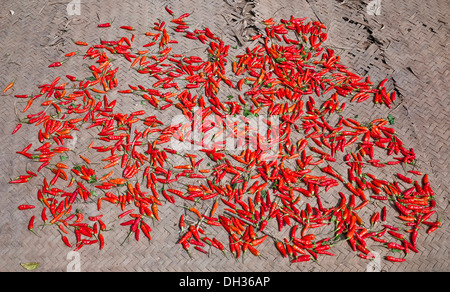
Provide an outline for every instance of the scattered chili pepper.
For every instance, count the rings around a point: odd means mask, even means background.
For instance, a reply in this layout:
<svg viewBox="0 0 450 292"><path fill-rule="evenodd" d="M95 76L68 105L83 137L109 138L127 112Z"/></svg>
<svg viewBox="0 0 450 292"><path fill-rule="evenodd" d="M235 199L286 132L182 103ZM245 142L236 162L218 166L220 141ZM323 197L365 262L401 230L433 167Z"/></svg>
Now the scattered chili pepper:
<svg viewBox="0 0 450 292"><path fill-rule="evenodd" d="M3 93L5 93L12 88L15 84L15 80L10 83L4 88Z"/></svg>
<svg viewBox="0 0 450 292"><path fill-rule="evenodd" d="M24 210L33 209L36 207L33 205L22 205L18 206L19 211L20 210Z"/></svg>
<svg viewBox="0 0 450 292"><path fill-rule="evenodd" d="M36 125L40 147L33 149L31 144L17 153L34 162L40 162L39 172L46 177L38 192L38 199L43 205L41 216L45 226L57 224L60 231L68 236L73 228L75 250L98 243L101 251L104 247L104 214L84 214L77 209L78 200L85 203L96 197L98 211L104 210L102 204L111 204L121 209L118 219L127 218L118 226L129 226L128 234L122 244L133 235L137 242L142 232L149 241L152 237L148 219L162 224L166 219L159 206L180 200L185 204L179 220L180 238L178 242L191 258L191 249L210 255L204 248L206 242L226 254L224 245L214 237L207 237L211 229L222 228L228 233L230 253L238 259L249 250L254 255L263 258L264 242L270 237L265 230L270 220L275 219L280 232L291 227L290 238L278 239L274 236L275 247L283 257L294 263L318 260L324 255L333 256L334 241L344 235L351 247L362 259L374 259L365 241L369 238L385 244L388 249L416 250L419 227L426 226L428 235L442 226L433 216L437 202L427 174L419 181L396 172L393 179L384 180L367 172L367 166L382 168L401 163L414 166L416 156L413 149L408 149L386 119L362 122L342 116L346 100L360 104L371 99L374 104L383 104L390 108L395 101L395 93L388 92L386 79L376 85L367 77L359 76L343 65L335 50L322 46L327 37L323 23L293 17L276 22L273 18L262 21L267 29L249 38L254 44L238 56L230 56L230 46L208 28L191 30L186 20L190 15L186 12L176 19L173 10L165 7L173 27L168 26L169 21L157 20L152 30L140 34L147 39L143 48L134 48L138 29L131 26L120 26L121 30L134 31L130 38L124 36L92 45L79 41L73 44L87 48L85 54L67 53L66 58L81 57L92 62L86 76L65 75L73 86L68 87L57 78L49 84L41 84L38 95L15 95L27 102L22 114L32 109L36 99L42 107L51 107L55 113L46 110L26 115L14 129L13 134L24 124ZM109 91L119 86L118 67L113 67L114 60L122 56L136 74L142 74L154 79L149 88L139 84L129 84L117 94L142 98L143 109L131 113L119 112ZM83 165L55 162L55 157L71 162L67 153L74 150L63 145L73 139L72 132L84 130L96 137L86 150L92 155L80 155ZM392 210L410 229L411 239L397 226L388 225L387 205L371 217L367 225L361 216L374 199L379 203L394 202ZM265 109L269 114L264 122L268 127L266 133L260 133L250 126L238 130L238 125L225 119L239 115L243 120L259 116ZM205 56L188 55L177 51L177 35L205 46ZM176 125L166 125L158 118L166 114L169 108L179 110L188 121ZM184 154L167 146L173 139L202 147L200 151ZM235 139L239 147L245 148L241 154L232 154L225 149L225 141L217 141L221 133ZM341 193L327 206L320 195L342 185L349 193ZM333 233L318 239L320 227L335 224ZM28 172L9 183L26 183L37 174ZM333 166L340 151L344 154L343 173ZM232 92L225 102L218 97L224 87ZM384 150L391 160L381 160L376 148ZM403 244L391 243L382 237L387 233ZM338 123L332 124L328 115L339 114ZM209 211L204 211L201 202L213 202ZM67 188L56 188L64 180L71 180ZM87 158L105 155L98 163ZM61 240L67 247L73 247L64 235ZM405 260L388 256L385 260L397 262ZM409 174L419 176L423 173L414 168ZM49 67L60 67L65 61L52 63ZM99 29L113 26L109 23L98 24ZM274 155L262 149L276 147ZM32 209L31 205L20 205L19 210ZM375 229L380 221L385 222L381 231ZM295 141L294 132L303 135L301 140ZM271 117L279 117L280 124L276 126ZM196 132L205 136L199 141L195 136ZM207 137L214 137L212 144L208 145ZM315 168L319 169L320 175L312 173ZM225 69L232 59L230 71ZM146 130L137 130L143 124Z"/></svg>

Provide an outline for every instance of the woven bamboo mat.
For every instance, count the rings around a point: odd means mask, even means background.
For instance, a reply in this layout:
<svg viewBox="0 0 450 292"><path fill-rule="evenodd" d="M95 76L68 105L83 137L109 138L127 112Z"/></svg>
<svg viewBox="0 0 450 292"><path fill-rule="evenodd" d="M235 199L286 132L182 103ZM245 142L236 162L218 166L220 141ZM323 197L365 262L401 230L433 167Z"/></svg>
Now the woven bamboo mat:
<svg viewBox="0 0 450 292"><path fill-rule="evenodd" d="M395 117L395 127L402 140L415 150L421 170L429 174L444 225L432 236L424 236L419 239L420 253L409 255L406 265L383 262L382 271L450 271L450 260L448 256L449 236L449 166L450 122L448 117L449 105L449 56L448 43L450 29L447 16L450 12L450 8L445 1L411 1L405 2L382 0L377 14L370 5L373 1L339 1L319 0L297 1L250 0L168 1L82 1L80 14L68 15L67 4L51 1L38 1L5 0L0 14L0 84L2 88L15 78L15 94L20 94L54 78L65 71L43 69L72 49L71 40L98 41L97 23L113 21L142 28L151 26L167 5L177 12L190 12L193 26L209 26L212 30L222 32L222 38L239 52L245 49L247 37L260 29L260 20L271 18L305 17L321 20L330 29L326 45L335 48L345 64L359 74L371 76L372 80L379 81L389 77L389 88L397 91L400 97L392 109L368 106L354 106L363 122L390 115ZM259 248L266 258L258 258L248 255L237 261L218 252L192 259L175 243L178 237L178 228L175 220L173 225L156 222L152 227L154 236L151 242L138 242L131 240L124 245L120 245L127 232L111 224L111 230L105 236L105 250L85 249L79 251L81 271L159 271L164 272L187 271L224 272L255 271L366 271L369 265L360 259L345 245L335 247L336 256L322 258L320 262L295 265L282 261L270 242L266 242ZM35 184L17 185L7 184L11 178L22 173L25 161L14 153L31 142L38 142L32 128L10 135L17 122L14 108L23 109L23 104L16 105L17 100L8 95L2 97L0 134L4 137L0 142L0 161L3 170L0 174L1 199L0 207L0 271L25 271L19 264L26 262L40 262L39 271L70 271L73 253L61 244L59 234L44 228L36 238L26 230L27 215L17 211L16 206L25 202L35 202ZM179 218L183 211L168 204L160 209L161 216L168 218ZM117 101L121 108L131 111L139 109L140 102ZM79 132L75 147L83 148L89 139ZM74 74L83 69L83 65L73 62L70 67ZM125 76L122 84L137 84L140 80ZM103 32L105 38L118 37L113 30ZM85 211L96 208L95 203L82 205ZM180 43L187 51L196 50L187 44ZM226 239L226 233L218 233L217 237ZM165 117L169 121L173 110Z"/></svg>

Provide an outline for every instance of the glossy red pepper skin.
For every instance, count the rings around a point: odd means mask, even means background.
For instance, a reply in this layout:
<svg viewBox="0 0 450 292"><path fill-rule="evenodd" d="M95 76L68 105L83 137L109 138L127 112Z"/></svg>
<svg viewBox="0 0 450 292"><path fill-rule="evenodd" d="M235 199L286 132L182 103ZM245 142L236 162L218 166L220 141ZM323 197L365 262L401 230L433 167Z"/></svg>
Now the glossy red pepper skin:
<svg viewBox="0 0 450 292"><path fill-rule="evenodd" d="M403 258L399 258L391 256L386 256L385 259L391 262L403 262L407 260Z"/></svg>
<svg viewBox="0 0 450 292"><path fill-rule="evenodd" d="M18 209L21 210L26 210L33 209L36 207L33 205L29 205L26 204L18 206Z"/></svg>
<svg viewBox="0 0 450 292"><path fill-rule="evenodd" d="M57 62L53 63L48 66L49 68L58 67L62 66L62 63L60 62Z"/></svg>
<svg viewBox="0 0 450 292"><path fill-rule="evenodd" d="M276 243L276 247L281 254L282 256L286 258L287 257L287 253L283 243L280 241Z"/></svg>

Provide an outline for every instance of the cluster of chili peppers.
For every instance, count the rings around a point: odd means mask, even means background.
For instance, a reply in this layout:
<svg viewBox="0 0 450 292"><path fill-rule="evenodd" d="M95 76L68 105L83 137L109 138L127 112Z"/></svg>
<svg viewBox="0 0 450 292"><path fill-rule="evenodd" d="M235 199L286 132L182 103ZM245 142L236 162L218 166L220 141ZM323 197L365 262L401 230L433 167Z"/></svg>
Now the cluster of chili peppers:
<svg viewBox="0 0 450 292"><path fill-rule="evenodd" d="M39 164L36 172L29 171L9 183L25 183L43 175L42 184L36 192L41 206L42 227L53 226L60 232L63 243L77 251L88 244L104 248L107 218L101 212L103 203L110 203L120 208L120 225L129 228L125 241L132 236L139 241L141 232L151 241L151 225L163 220L159 208L165 204L180 206L186 212L179 218L180 236L178 242L192 257L192 250L207 254L215 249L239 259L248 249L253 255L264 257L258 249L270 237L281 256L295 263L316 260L322 255L332 256L331 247L344 240L362 259L373 259L370 242L383 243L392 254L385 256L388 261L404 261L409 251L418 252L417 239L420 229L425 226L428 234L439 228L433 191L427 176L416 170L414 150L406 148L386 118L364 123L344 117L345 101L361 103L371 98L375 104L390 106L395 102L395 92L388 92L384 80L377 84L352 72L342 64L335 51L322 46L327 37L323 23L293 17L276 22L272 19L264 20L265 31L251 38L253 46L240 55L229 56L230 46L208 29L190 29L187 13L176 18L174 12L166 8L172 18L166 22L159 20L149 31L142 33L130 26L119 27L128 35L116 40L104 40L91 46L84 42L75 42L75 46L88 47L85 53L68 53L65 61L53 63L50 67L59 67L75 56L91 62L88 77L65 76L40 86L36 94L14 96L27 101L23 114L38 103L43 109L21 119L13 134L24 124L38 128L39 148L30 144L17 153ZM151 86L133 85L120 89L117 76L122 70L112 64L120 55L130 63L129 69L154 81ZM95 131L96 135L86 151L74 157L67 143L73 140L73 131ZM118 112L110 94L142 98L142 110L129 113ZM240 132L235 123L226 120L226 116L239 116L241 120L266 115L267 136L247 125ZM176 52L179 35L206 47L203 57ZM372 174L373 170L401 164L408 172L386 180ZM160 118L168 108L179 109L186 122L173 125L165 125ZM224 141L208 142L207 137L214 139L223 132L234 138L240 150L234 154L224 147ZM179 151L170 145L175 140L201 147L197 151ZM85 214L76 207L95 201L98 214ZM362 209L385 204L366 221L360 215ZM226 244L213 234L216 228L225 230L228 235ZM142 37L149 41L141 48L135 48L135 37ZM100 162L92 163L89 157L94 152L104 155ZM23 204L18 208L27 212L36 206ZM28 229L34 232L35 216L31 216ZM101 29L112 29L111 23L97 25ZM194 134L197 127L203 138L195 139ZM234 93L224 102L225 91ZM390 160L378 158L383 151ZM271 117L277 117L280 123L275 125ZM347 166L346 174L337 171ZM275 222L275 230L266 227Z"/></svg>

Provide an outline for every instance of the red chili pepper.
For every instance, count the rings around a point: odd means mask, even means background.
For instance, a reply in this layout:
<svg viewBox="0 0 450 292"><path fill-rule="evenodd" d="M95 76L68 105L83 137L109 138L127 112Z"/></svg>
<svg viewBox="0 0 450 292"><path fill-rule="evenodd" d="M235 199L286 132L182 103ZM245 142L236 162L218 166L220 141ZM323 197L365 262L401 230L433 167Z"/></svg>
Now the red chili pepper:
<svg viewBox="0 0 450 292"><path fill-rule="evenodd" d="M374 224L378 223L380 216L379 212L375 212L372 216L370 221L371 223L371 225L376 225Z"/></svg>
<svg viewBox="0 0 450 292"><path fill-rule="evenodd" d="M19 211L20 210L24 210L33 209L36 207L33 205L22 205L18 206Z"/></svg>
<svg viewBox="0 0 450 292"><path fill-rule="evenodd" d="M90 216L87 218L91 221L96 221L101 220L99 219L103 217L103 215L98 215L96 216Z"/></svg>
<svg viewBox="0 0 450 292"><path fill-rule="evenodd" d="M71 248L72 246L69 241L67 237L63 235L62 237L62 241L63 241L65 245Z"/></svg>
<svg viewBox="0 0 450 292"><path fill-rule="evenodd" d="M111 27L111 23L107 22L109 23L103 23L98 25L98 27L103 28Z"/></svg>
<svg viewBox="0 0 450 292"><path fill-rule="evenodd" d="M428 234L429 234L437 230L441 225L441 223L439 222L437 222L426 231L427 233Z"/></svg>
<svg viewBox="0 0 450 292"><path fill-rule="evenodd" d="M141 225L140 226L142 231L146 237L150 240L151 240L151 233L150 235L151 230L150 226L143 221L141 221Z"/></svg>
<svg viewBox="0 0 450 292"><path fill-rule="evenodd" d="M412 184L413 182L413 180L412 179L405 176L399 173L397 173L397 177L398 177L403 181L409 184Z"/></svg>
<svg viewBox="0 0 450 292"><path fill-rule="evenodd" d="M3 93L5 93L12 88L15 84L15 80L10 83L4 88Z"/></svg>
<svg viewBox="0 0 450 292"><path fill-rule="evenodd" d="M33 229L34 228L34 224L35 216L32 216L29 221L28 227L28 231L29 230L35 234L36 236L36 234Z"/></svg>
<svg viewBox="0 0 450 292"><path fill-rule="evenodd" d="M195 239L199 241L201 240L199 234L198 230L197 229L194 225L190 225L189 228L189 230L195 238Z"/></svg>
<svg viewBox="0 0 450 292"><path fill-rule="evenodd" d="M296 257L292 260L292 264L293 263L303 262L310 261L311 257L310 255L301 255Z"/></svg>
<svg viewBox="0 0 450 292"><path fill-rule="evenodd" d="M178 242L179 243L187 242L187 240L191 238L193 235L192 231L189 230L188 232L184 234Z"/></svg>
<svg viewBox="0 0 450 292"><path fill-rule="evenodd" d="M62 66L63 63L61 62L53 62L55 63L51 63L48 67L50 68L54 67L58 67Z"/></svg>
<svg viewBox="0 0 450 292"><path fill-rule="evenodd" d="M126 30L132 31L135 30L132 26L122 26L119 28Z"/></svg>
<svg viewBox="0 0 450 292"><path fill-rule="evenodd" d="M276 243L276 247L278 250L282 255L282 256L286 258L287 257L287 253L285 248L283 242L279 241L277 242Z"/></svg>
<svg viewBox="0 0 450 292"><path fill-rule="evenodd" d="M403 258L399 258L391 256L386 256L385 259L392 262L403 262L407 260Z"/></svg>
<svg viewBox="0 0 450 292"><path fill-rule="evenodd" d="M169 14L173 16L174 14L174 12L166 6L165 9Z"/></svg>
<svg viewBox="0 0 450 292"><path fill-rule="evenodd" d="M225 247L220 241L215 238L212 239L215 244L218 248L220 250L224 253L225 257L226 256Z"/></svg>
<svg viewBox="0 0 450 292"><path fill-rule="evenodd" d="M381 215L381 219L382 221L386 221L387 219L387 208L385 205L382 209Z"/></svg>

